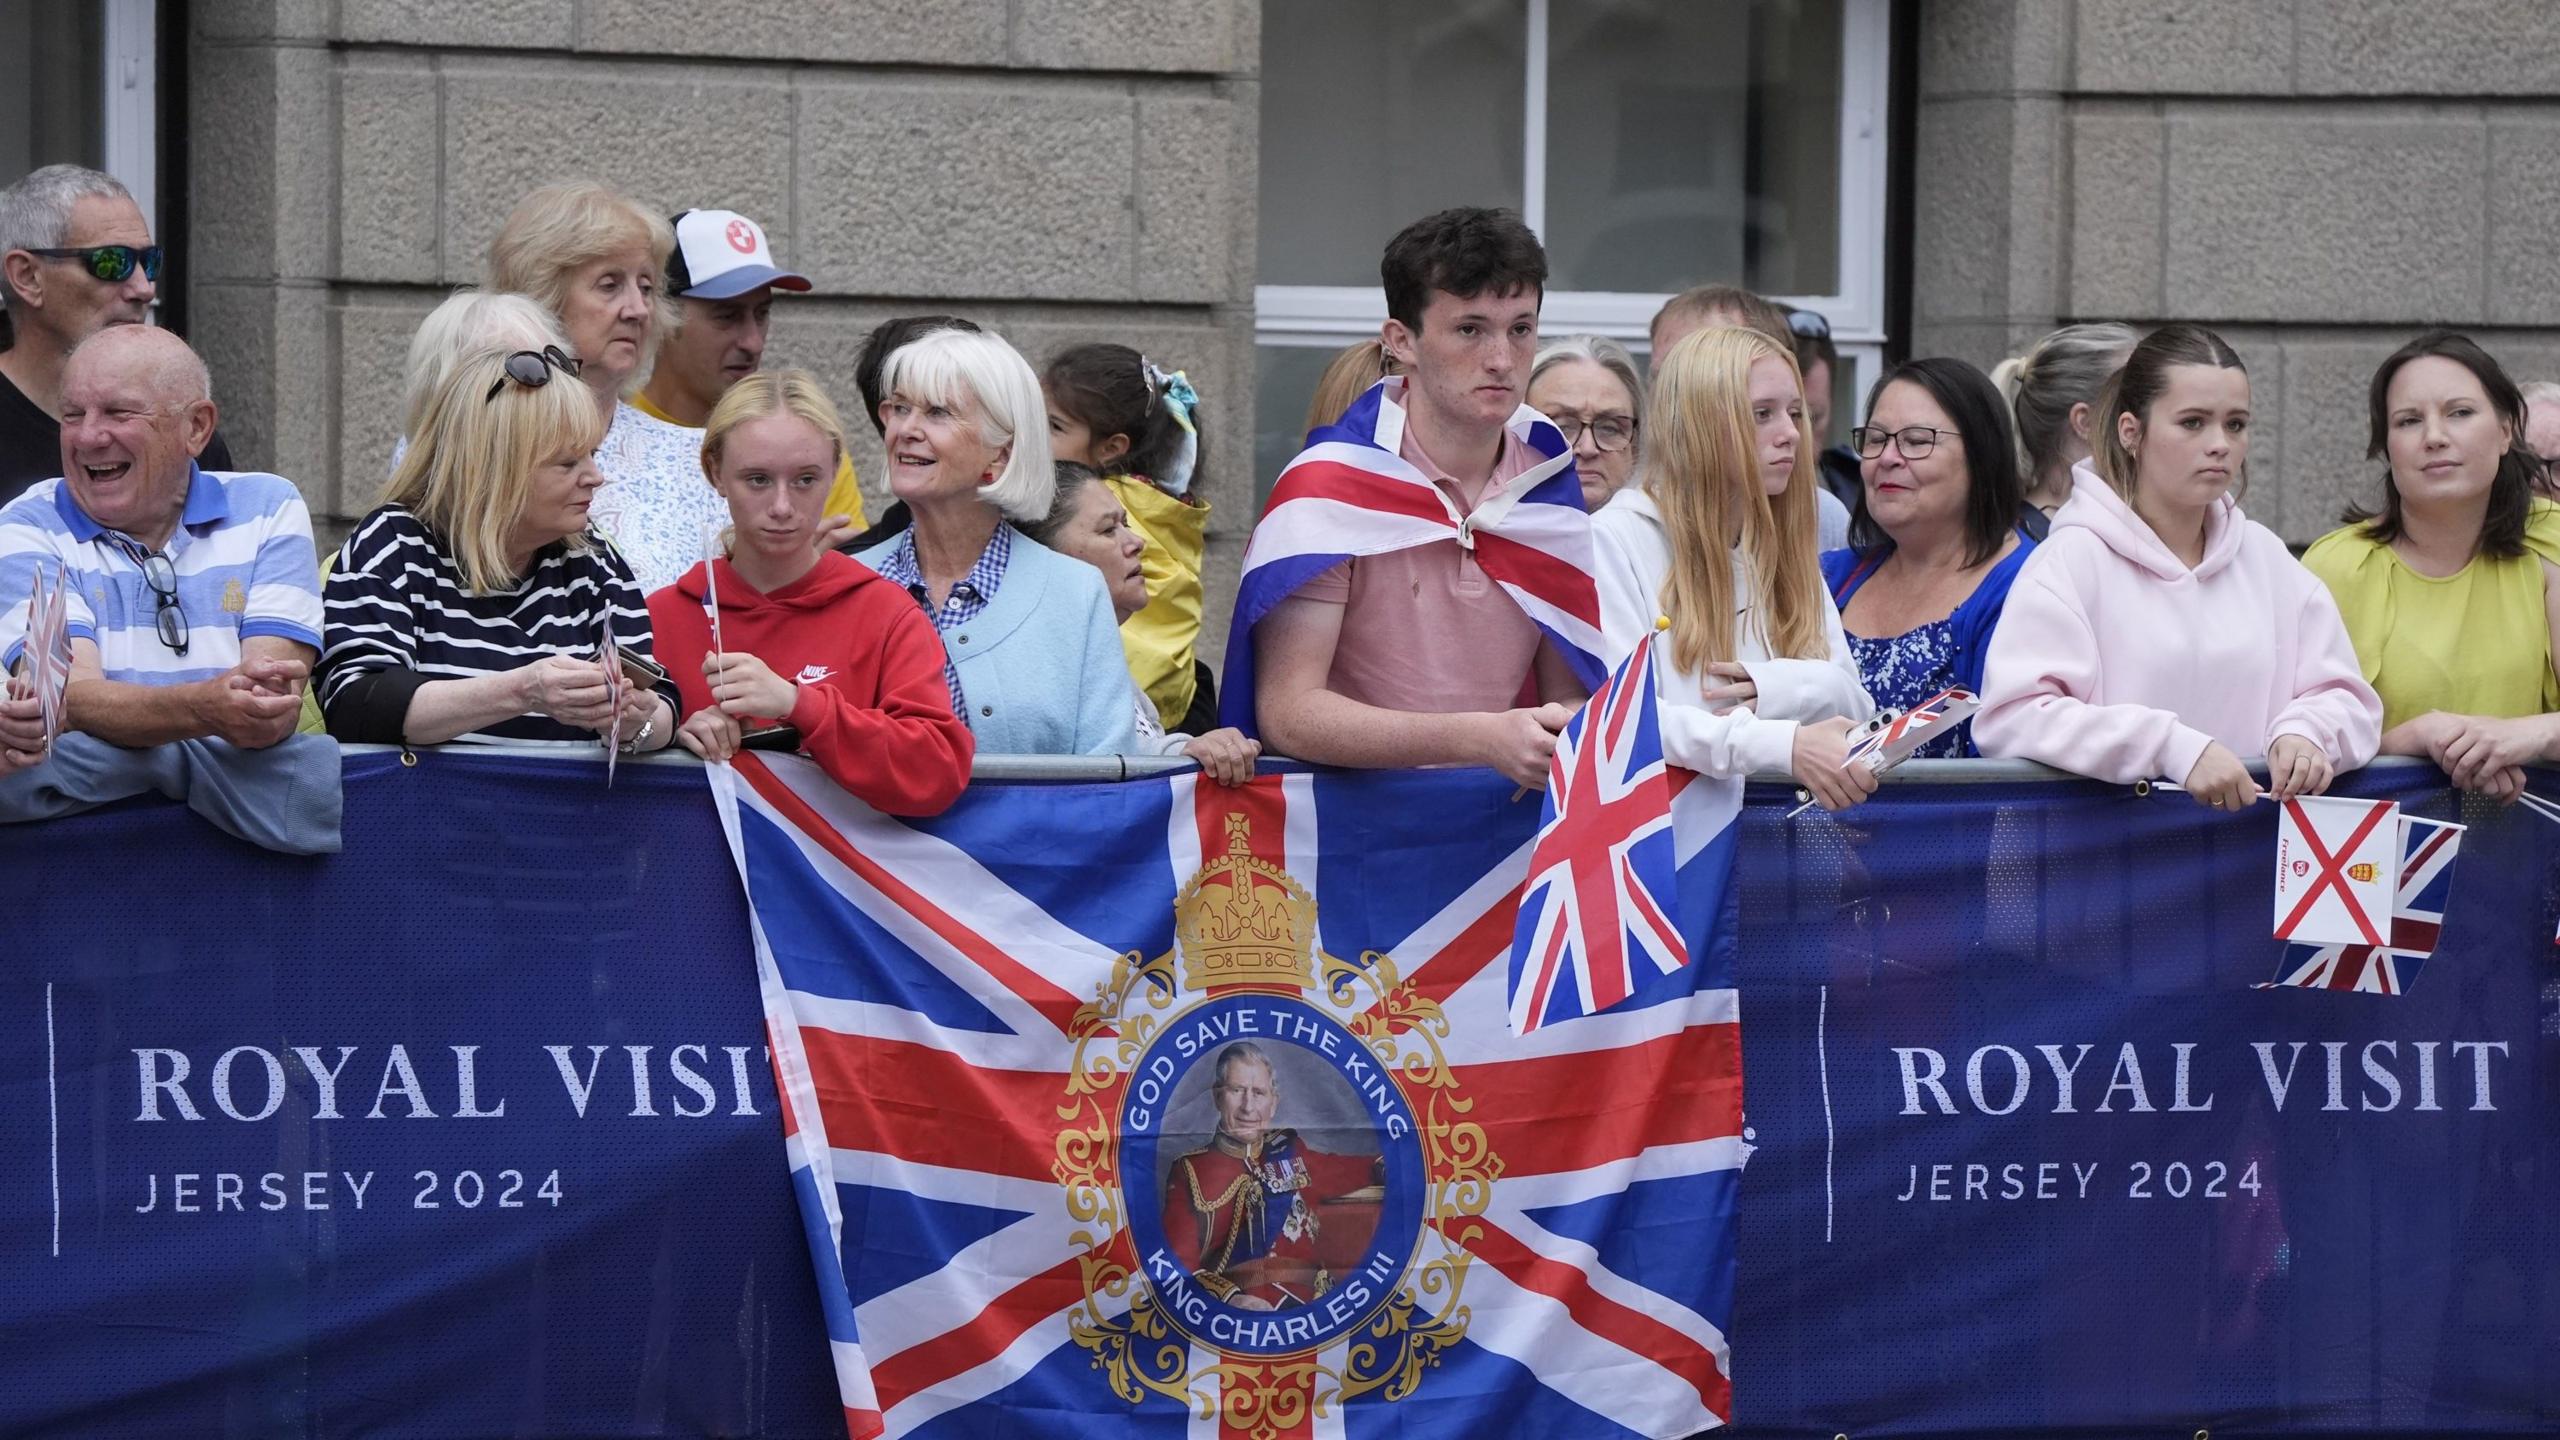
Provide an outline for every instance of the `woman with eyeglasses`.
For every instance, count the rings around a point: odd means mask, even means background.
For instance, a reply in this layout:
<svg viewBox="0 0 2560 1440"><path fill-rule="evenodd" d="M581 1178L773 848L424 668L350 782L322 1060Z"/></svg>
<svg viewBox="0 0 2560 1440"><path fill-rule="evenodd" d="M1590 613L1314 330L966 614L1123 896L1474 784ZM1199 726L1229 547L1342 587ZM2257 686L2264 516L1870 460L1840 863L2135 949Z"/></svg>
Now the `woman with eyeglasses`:
<svg viewBox="0 0 2560 1440"><path fill-rule="evenodd" d="M675 734L675 689L652 663L649 611L627 563L586 521L600 478L592 458L602 419L565 352L491 350L466 358L436 389L380 505L348 536L323 587L326 632L318 683L328 728L341 741L422 745L457 740L590 746L609 738L627 753L662 749ZM621 658L617 680L600 658L609 640Z"/></svg>
<svg viewBox="0 0 2560 1440"><path fill-rule="evenodd" d="M1885 374L1870 396L1867 421L1850 435L1861 462L1862 483L1851 529L1852 548L1825 553L1821 565L1864 685L1879 706L1906 710L1952 687L1980 693L1989 644L2013 581L2034 547L2020 523L2022 502L2005 409L1987 376L1960 360L1930 357L1898 365ZM1976 754L1969 722L1915 750L1918 758L1961 758Z"/></svg>
<svg viewBox="0 0 2560 1440"><path fill-rule="evenodd" d="M675 243L670 222L609 187L588 180L541 187L520 200L491 245L491 288L530 295L558 318L577 363L577 374L607 424L594 457L605 483L594 499L591 523L619 549L647 593L663 588L701 559L727 513L700 479L699 431L656 419L623 399L642 382L658 343L676 322L673 302L662 295L662 271Z"/></svg>
<svg viewBox="0 0 2560 1440"><path fill-rule="evenodd" d="M1843 769L1850 728L1873 714L1815 562L1815 484L1794 483L1797 467L1811 464L1801 387L1791 348L1757 330L1718 326L1693 332L1673 345L1657 366L1647 458L1641 483L1618 492L1592 521L1605 639L1613 664L1659 626L1663 747L1672 764L1735 782L1754 772L1790 772L1828 810L1852 805L1875 789L1871 774Z"/></svg>
<svg viewBox="0 0 2560 1440"><path fill-rule="evenodd" d="M1545 345L1536 353L1526 394L1527 403L1555 423L1572 446L1586 509L1596 514L1633 477L1642 418L1642 383L1631 355L1620 343L1596 335L1574 335Z"/></svg>
<svg viewBox="0 0 2560 1440"><path fill-rule="evenodd" d="M2145 337L2101 394L2093 458L2076 469L2071 497L2015 581L1991 645L1974 737L1986 756L2020 756L2114 783L2163 778L2182 784L2198 802L2237 812L2263 796L2243 757L2264 756L2276 799L2323 792L2337 773L2369 761L2381 737L2382 703L2362 674L2335 600L2274 533L2244 517L2233 493L2244 481L2251 426L2250 383L2238 354L2212 330L2180 322Z"/></svg>
<svg viewBox="0 0 2560 1440"><path fill-rule="evenodd" d="M2415 338L2384 360L2369 386L2369 458L2385 459L2380 507L2351 509L2345 526L2311 545L2302 560L2336 598L2367 677L2384 702L2382 753L2431 757L2458 785L2510 802L2525 788L2524 765L2560 761L2560 519L2560 507L2534 493L2538 464L2524 441L2525 399L2497 361L2466 336L2438 330Z"/></svg>

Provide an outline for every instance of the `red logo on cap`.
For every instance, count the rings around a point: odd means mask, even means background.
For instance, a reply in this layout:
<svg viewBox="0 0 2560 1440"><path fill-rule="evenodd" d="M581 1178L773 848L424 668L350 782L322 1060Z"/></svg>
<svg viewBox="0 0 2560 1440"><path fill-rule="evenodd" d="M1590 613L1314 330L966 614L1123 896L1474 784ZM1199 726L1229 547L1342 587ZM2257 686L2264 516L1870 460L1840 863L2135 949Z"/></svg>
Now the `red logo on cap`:
<svg viewBox="0 0 2560 1440"><path fill-rule="evenodd" d="M751 223L743 219L731 221L726 230L727 241L736 250L743 254L751 254L757 246L757 234Z"/></svg>

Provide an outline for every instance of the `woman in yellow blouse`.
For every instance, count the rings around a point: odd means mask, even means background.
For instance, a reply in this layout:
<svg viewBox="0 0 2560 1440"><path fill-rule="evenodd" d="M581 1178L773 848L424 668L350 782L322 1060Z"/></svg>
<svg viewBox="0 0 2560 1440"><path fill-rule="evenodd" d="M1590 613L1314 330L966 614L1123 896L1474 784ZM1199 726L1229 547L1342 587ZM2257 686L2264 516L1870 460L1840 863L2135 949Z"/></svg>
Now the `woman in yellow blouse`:
<svg viewBox="0 0 2560 1440"><path fill-rule="evenodd" d="M2460 786L2509 800L2524 787L2523 765L2560 759L2560 670L2560 508L2533 493L2540 465L2523 445L2522 397L2498 363L2465 336L2439 330L2414 339L2383 362L2371 384L2369 457L2388 457L2382 506L2317 541L2303 558L2338 600L2366 677L2385 701L2383 753L2432 757Z"/></svg>

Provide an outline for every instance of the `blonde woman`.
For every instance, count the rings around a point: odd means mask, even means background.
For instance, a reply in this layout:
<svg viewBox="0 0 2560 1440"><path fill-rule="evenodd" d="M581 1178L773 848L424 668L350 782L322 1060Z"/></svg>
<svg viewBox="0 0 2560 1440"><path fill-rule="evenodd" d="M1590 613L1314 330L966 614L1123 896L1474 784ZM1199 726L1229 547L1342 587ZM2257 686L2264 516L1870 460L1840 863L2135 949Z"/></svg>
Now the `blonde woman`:
<svg viewBox="0 0 2560 1440"><path fill-rule="evenodd" d="M699 563L648 601L660 658L674 677L686 715L677 738L693 753L721 762L747 744L807 753L837 784L876 809L895 815L936 815L956 800L968 781L975 741L952 707L940 640L932 625L900 589L845 554L814 546L846 443L838 412L810 374L795 370L750 375L729 387L707 417L700 466L731 518L723 557ZM713 651L710 611L716 603L725 651Z"/></svg>
<svg viewBox="0 0 2560 1440"><path fill-rule="evenodd" d="M2062 327L2044 336L2024 354L2001 361L1990 377L2010 408L2016 437L2016 460L2025 489L2025 504L2041 517L2050 517L2071 497L2074 467L2091 456L2095 408L2105 383L2124 364L2140 337L2131 327L2118 323L2087 323ZM2042 539L2042 530L2031 530L2029 538Z"/></svg>
<svg viewBox="0 0 2560 1440"><path fill-rule="evenodd" d="M662 294L662 270L675 242L668 221L617 191L590 180L543 186L521 200L491 244L490 288L528 295L556 316L578 365L577 372L607 426L595 457L605 483L595 498L591 520L621 550L646 594L671 582L704 555L707 538L726 520L725 510L700 480L698 431L655 418L623 399L641 385L660 340L674 327L675 305Z"/></svg>
<svg viewBox="0 0 2560 1440"><path fill-rule="evenodd" d="M625 562L586 522L599 477L591 457L602 421L562 352L489 350L462 359L435 391L380 506L360 523L337 553L323 590L326 631L318 684L329 731L343 741L422 745L457 740L591 745L616 732L628 751L661 749L675 730L674 688L629 684L618 717L597 651L608 631L623 654L648 660L652 644L646 606Z"/></svg>
<svg viewBox="0 0 2560 1440"><path fill-rule="evenodd" d="M1619 492L1593 519L1605 635L1614 661L1665 618L1662 738L1671 763L1721 778L1784 770L1828 809L1844 808L1873 793L1873 776L1841 769L1851 727L1874 713L1815 561L1815 478L1799 374L1790 351L1759 331L1716 326L1686 335L1663 357L1655 373L1646 461L1639 485Z"/></svg>
<svg viewBox="0 0 2560 1440"><path fill-rule="evenodd" d="M1320 377L1311 399L1302 434L1337 423L1349 406L1380 379L1403 372L1379 339L1372 338L1349 345L1335 355Z"/></svg>

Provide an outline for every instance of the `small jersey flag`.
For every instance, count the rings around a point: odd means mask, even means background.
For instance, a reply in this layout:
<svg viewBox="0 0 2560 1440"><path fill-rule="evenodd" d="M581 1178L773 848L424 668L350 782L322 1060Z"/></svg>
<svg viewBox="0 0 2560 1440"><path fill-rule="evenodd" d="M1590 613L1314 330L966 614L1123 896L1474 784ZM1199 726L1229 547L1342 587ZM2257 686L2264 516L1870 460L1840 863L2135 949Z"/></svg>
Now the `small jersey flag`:
<svg viewBox="0 0 2560 1440"><path fill-rule="evenodd" d="M2391 995L2404 994L2438 943L2450 896L2454 865L2465 826L2456 823L2401 815L2396 826L2400 860L2387 944L2289 944L2276 980L2257 988L2289 986Z"/></svg>
<svg viewBox="0 0 2560 1440"><path fill-rule="evenodd" d="M2276 939L2314 944L2386 945L2399 869L2399 808L2395 802L2332 797L2299 797L2282 802L2276 862L2274 932Z"/></svg>

